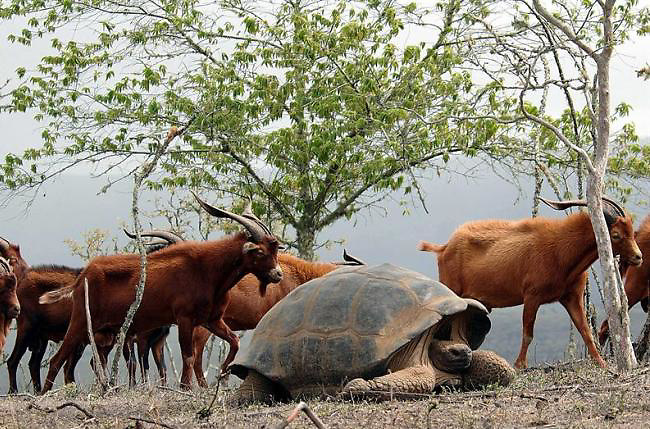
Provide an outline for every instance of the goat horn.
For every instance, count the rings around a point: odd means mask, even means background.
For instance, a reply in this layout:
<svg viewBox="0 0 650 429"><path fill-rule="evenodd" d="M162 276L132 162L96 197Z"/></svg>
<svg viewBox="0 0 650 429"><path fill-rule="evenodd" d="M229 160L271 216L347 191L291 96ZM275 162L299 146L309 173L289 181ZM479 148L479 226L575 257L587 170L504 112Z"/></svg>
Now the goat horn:
<svg viewBox="0 0 650 429"><path fill-rule="evenodd" d="M564 210L571 207L578 206L587 206L587 202L584 200L572 200L562 201L548 200L541 197L537 198L555 210Z"/></svg>
<svg viewBox="0 0 650 429"><path fill-rule="evenodd" d="M8 260L3 257L0 256L0 270L1 270L8 274L12 272L12 267L9 262Z"/></svg>
<svg viewBox="0 0 650 429"><path fill-rule="evenodd" d="M587 206L587 202L584 200L575 200L559 201L547 200L541 197L537 197L549 206L556 210L563 210L575 206ZM607 203L612 207L613 207L617 215L618 216L625 217L625 212L619 204L607 197L603 195L602 200Z"/></svg>
<svg viewBox="0 0 650 429"><path fill-rule="evenodd" d="M184 241L184 240L181 236L170 231L156 230L141 232L141 237L151 237L160 238L164 240L169 244L175 244ZM136 239L136 235L129 232L128 230L124 229L125 234L132 239Z"/></svg>
<svg viewBox="0 0 650 429"><path fill-rule="evenodd" d="M625 212L621 206L618 203L611 199L603 195L602 200L605 202L609 203L615 210L620 217L625 217Z"/></svg>
<svg viewBox="0 0 650 429"><path fill-rule="evenodd" d="M192 194L203 209L213 216L221 218L228 218L237 222L244 226L251 235L251 239L255 242L260 242L265 235L267 235L266 229L259 226L257 222L250 218L232 213L225 210L214 207L203 201L192 191Z"/></svg>
<svg viewBox="0 0 650 429"><path fill-rule="evenodd" d="M269 228L258 218L255 215L252 210L252 200L248 198L248 201L242 214L242 216L253 221L265 231L267 235L273 236L271 235L273 235Z"/></svg>
<svg viewBox="0 0 650 429"><path fill-rule="evenodd" d="M344 261L353 263L356 265L367 265L366 262L347 253L347 251L344 247L343 253L343 257Z"/></svg>
<svg viewBox="0 0 650 429"><path fill-rule="evenodd" d="M10 242L4 238L2 237L0 237L0 250L4 252L8 251L10 247Z"/></svg>

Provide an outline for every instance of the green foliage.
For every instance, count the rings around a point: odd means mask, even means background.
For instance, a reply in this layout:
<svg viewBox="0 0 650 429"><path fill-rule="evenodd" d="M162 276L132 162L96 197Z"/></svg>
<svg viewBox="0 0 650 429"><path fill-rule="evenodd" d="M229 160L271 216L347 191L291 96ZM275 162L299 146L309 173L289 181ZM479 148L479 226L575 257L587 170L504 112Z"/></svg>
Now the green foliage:
<svg viewBox="0 0 650 429"><path fill-rule="evenodd" d="M468 62L473 64L477 75L481 75L500 90L489 95L496 105L495 114L500 122L513 124L504 138L509 141L502 156L512 159L513 167L510 172L520 175L538 174L562 195L569 197L584 195L585 161L576 150L585 151L592 163L596 157L595 144L598 133L597 119L599 103L595 56L600 55L605 45L612 49L641 33L650 18L650 9L635 0L616 1L612 12L613 32L611 40L605 40L602 33L602 19L604 3L593 4L579 0L550 5L554 19L565 23L567 32L547 23L537 10L534 0L519 1L490 1L483 3L491 18L505 9L510 10L511 22L507 21L502 13L502 20L478 19L473 37L482 41L473 45ZM609 192L616 192L623 201L632 191L625 182L628 177L647 178L650 172L647 146L638 141L634 125L625 121L633 107L624 102L613 108L608 118L612 130L611 151L606 180ZM560 102L564 106L559 113L549 113L547 106L551 98L556 109ZM637 71L639 77L645 76L644 68ZM618 77L612 73L612 80ZM503 109L509 105L511 110Z"/></svg>
<svg viewBox="0 0 650 429"><path fill-rule="evenodd" d="M291 227L296 236L283 238L298 247L303 256L312 256L317 233L338 219L349 218L399 188L416 189L416 169L449 160L453 154L504 156L508 147L499 136L502 125L490 118L462 121L482 109L506 115L513 102L492 96L500 89L498 85L477 86L463 64L471 44L460 42L477 18L487 14L481 1L443 1L430 11L392 1L344 2L319 2L287 1L276 4L230 0L208 5L192 1L114 3L102 0L80 3L57 0L13 0L0 8L0 19L28 18L26 29L10 36L11 42L27 45L37 36L51 41L51 53L43 57L34 70L23 66L17 70L18 83L12 88L10 112L30 111L43 122L43 147L8 157L0 167L0 180L14 193L30 189L79 163L92 163L99 174L131 174L134 166L151 156L169 127L191 125L162 158L163 172L147 181L149 188L205 187L232 194L253 196L266 217ZM425 42L401 46L409 24L427 19L438 27ZM88 19L86 31L70 33L80 19Z"/></svg>

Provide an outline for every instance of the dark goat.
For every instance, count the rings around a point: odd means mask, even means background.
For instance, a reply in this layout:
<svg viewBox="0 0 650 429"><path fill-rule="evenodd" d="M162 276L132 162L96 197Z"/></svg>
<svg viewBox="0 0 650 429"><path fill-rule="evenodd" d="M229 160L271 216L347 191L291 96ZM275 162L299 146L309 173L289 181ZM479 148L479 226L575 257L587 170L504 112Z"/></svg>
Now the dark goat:
<svg viewBox="0 0 650 429"><path fill-rule="evenodd" d="M49 304L39 304L39 299L43 294L54 290L58 290L74 282L81 270L57 265L42 265L31 268L27 273L27 277L18 285L17 294L22 310L17 319L17 333L14 348L7 362L7 366L9 374L9 393L17 392L16 374L19 362L28 348L32 351L29 363L29 367L35 392L39 392L41 388L40 367L49 340L56 342L62 341L68 328L72 306L72 300L68 298ZM70 363L66 363L65 379L66 383L74 381L74 374L70 372L72 362L78 360L81 356L79 351Z"/></svg>
<svg viewBox="0 0 650 429"><path fill-rule="evenodd" d="M490 220L472 222L459 226L446 245L437 245L425 242L420 242L419 249L438 253L439 280L460 296L480 300L487 308L508 307L523 304L523 335L520 353L514 365L518 368L527 367L527 349L533 338L533 329L537 311L540 305L558 301L564 306L582 337L592 358L601 366L605 366L591 335L586 318L583 299L587 278L587 269L598 257L596 241L591 222L587 212L578 212L561 219L539 217L514 221ZM642 261L642 255L634 239L632 221L618 204L604 198L604 213L612 244L613 252L632 265L639 265ZM556 210L587 205L584 201L553 202L541 199Z"/></svg>
<svg viewBox="0 0 650 429"><path fill-rule="evenodd" d="M0 236L0 353L3 351L9 331L10 326L13 319L19 316L20 312L20 306L17 295L17 286L19 282L23 280L29 267L22 257L18 246L9 242Z"/></svg>
<svg viewBox="0 0 650 429"><path fill-rule="evenodd" d="M214 241L200 242L183 242L148 255L146 285L140 306L127 333L129 337L169 324L177 324L183 362L182 387L190 388L192 364L192 333L195 326L205 326L213 333L228 342L231 348L222 369L229 365L238 349L238 338L226 325L222 317L229 301L228 291L246 274L252 273L260 279L260 294L264 294L269 283L281 281L282 273L277 261L278 240L258 221L213 207L197 198L201 206L213 216L230 218L242 224L248 231ZM93 328L96 342L99 334L104 339L97 346L111 345L135 296L135 288L140 276L140 256L135 254L96 257L88 264L68 291L44 295L40 302L52 302L67 294L73 293L73 308L69 327L61 347L51 361L43 392L49 391L63 363L72 356L77 347L87 342L84 290L84 280L88 281L89 307L93 320Z"/></svg>

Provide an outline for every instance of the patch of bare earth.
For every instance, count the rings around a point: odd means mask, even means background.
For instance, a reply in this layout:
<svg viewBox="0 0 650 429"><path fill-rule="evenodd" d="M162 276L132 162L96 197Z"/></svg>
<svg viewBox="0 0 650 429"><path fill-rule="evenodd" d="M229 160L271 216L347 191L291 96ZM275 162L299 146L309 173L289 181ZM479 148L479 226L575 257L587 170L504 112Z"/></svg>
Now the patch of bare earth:
<svg viewBox="0 0 650 429"><path fill-rule="evenodd" d="M395 399L382 402L342 401L334 398L307 401L311 410L330 428L430 427L434 428L575 427L624 427L635 428L646 427L650 421L650 366L645 366L623 376L595 367L589 361L521 371L511 387L469 392L445 392L434 395L426 395L410 400ZM292 412L297 404L279 404L272 406L255 405L239 408L226 405L230 392L223 390L209 413L204 412L212 398L212 390L196 390L190 393L156 387L144 386L130 390L122 388L100 395L95 391L79 391L73 384L41 397L26 395L0 398L0 427L9 429L30 427L65 428L95 427L100 428L215 428L273 428L279 426ZM310 428L315 425L301 412L289 427Z"/></svg>

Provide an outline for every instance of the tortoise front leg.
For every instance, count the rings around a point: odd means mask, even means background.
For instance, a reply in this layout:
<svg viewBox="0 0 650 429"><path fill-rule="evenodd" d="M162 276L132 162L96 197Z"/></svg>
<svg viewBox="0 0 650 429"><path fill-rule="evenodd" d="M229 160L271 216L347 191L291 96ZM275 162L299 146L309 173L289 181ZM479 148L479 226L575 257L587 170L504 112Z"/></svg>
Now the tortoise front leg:
<svg viewBox="0 0 650 429"><path fill-rule="evenodd" d="M424 366L414 366L399 370L395 372L368 380L364 380L360 378L355 379L347 383L343 389L342 394L346 395L363 396L389 396L393 393L410 394L426 394L433 393L436 385L436 378L435 373L431 368Z"/></svg>
<svg viewBox="0 0 650 429"><path fill-rule="evenodd" d="M472 389L479 389L491 384L496 384L502 386L507 386L513 381L515 374L514 370L505 359L496 354L495 352L482 350L475 350L472 355L472 361L470 367L463 375L463 384L465 388Z"/></svg>
<svg viewBox="0 0 650 429"><path fill-rule="evenodd" d="M236 391L232 399L234 403L233 405L241 405L258 402L269 404L275 400L275 386L273 382L266 377L254 370L249 369L247 376Z"/></svg>

